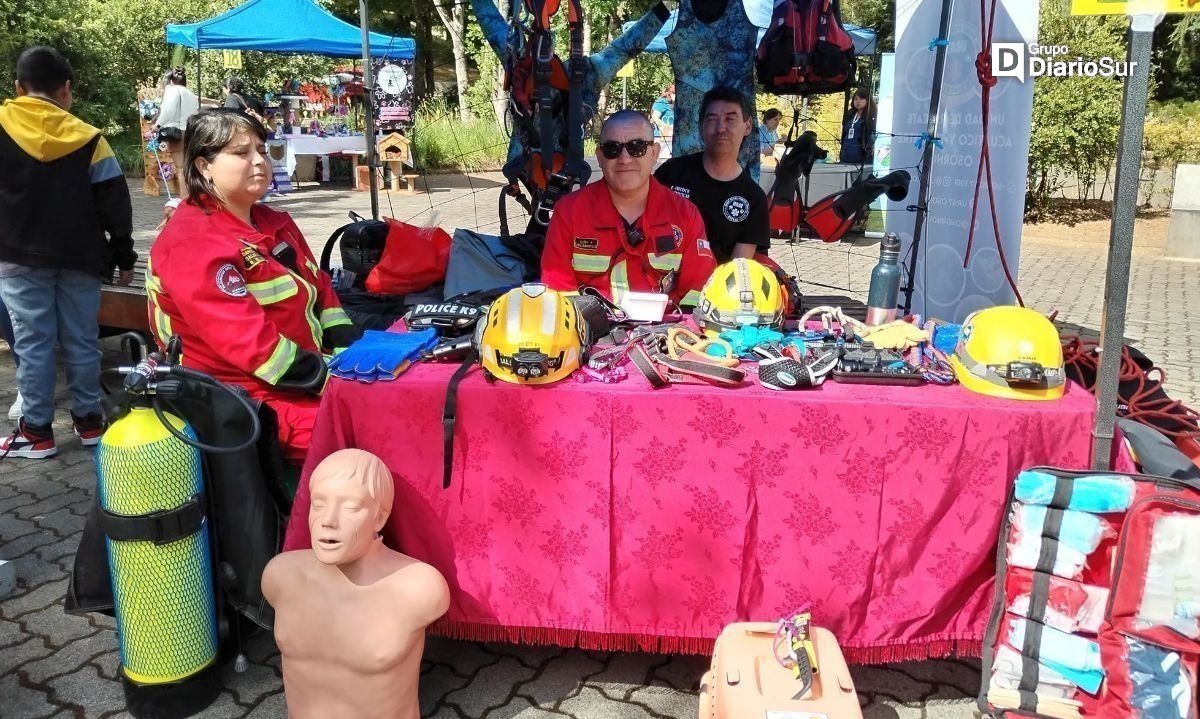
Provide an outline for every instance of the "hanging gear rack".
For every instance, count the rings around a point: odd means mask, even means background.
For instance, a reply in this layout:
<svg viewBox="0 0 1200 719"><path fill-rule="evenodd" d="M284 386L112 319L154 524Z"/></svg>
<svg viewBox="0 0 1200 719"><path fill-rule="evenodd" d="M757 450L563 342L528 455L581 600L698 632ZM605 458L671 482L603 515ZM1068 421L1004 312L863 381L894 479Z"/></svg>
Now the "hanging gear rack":
<svg viewBox="0 0 1200 719"><path fill-rule="evenodd" d="M510 93L509 112L522 152L509 160L502 171L509 183L500 196L501 235L509 236L505 198L513 198L531 216L526 233L544 235L555 203L577 185L582 186L590 177L591 169L583 159L583 121L582 90L587 70L587 60L583 53L584 35L583 12L580 0L566 0L569 37L569 59L566 68L555 53L552 21L561 8L563 0L525 0L514 12L510 26L508 51L505 60L505 87Z"/></svg>

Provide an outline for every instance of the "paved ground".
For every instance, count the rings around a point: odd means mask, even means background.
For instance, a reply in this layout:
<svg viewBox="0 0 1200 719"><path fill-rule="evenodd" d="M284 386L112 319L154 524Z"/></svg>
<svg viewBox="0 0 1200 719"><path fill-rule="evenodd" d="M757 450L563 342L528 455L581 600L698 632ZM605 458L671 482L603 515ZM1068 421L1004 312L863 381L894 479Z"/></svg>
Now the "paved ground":
<svg viewBox="0 0 1200 719"><path fill-rule="evenodd" d="M104 617L73 617L62 613L62 597L95 479L90 456L71 435L64 408L56 428L61 454L47 461L8 460L0 463L0 558L15 561L19 588L0 602L0 718L125 717L120 687L114 680L118 660L112 620ZM422 709L424 716L501 719L558 716L650 719L695 717L697 682L707 662L698 657L600 653L561 649L454 642L435 638L430 641L423 670ZM1161 250L1150 248L1135 251L1128 336L1171 372L1170 390L1179 398L1200 404L1197 356L1200 332L1188 321L1200 299L1194 265L1163 260ZM975 660L946 660L854 669L854 675L868 719L923 717L957 719L977 716L972 699L980 678ZM1029 304L1041 310L1059 309L1064 320L1088 327L1099 327L1104 259L1103 245L1038 240L1025 242L1020 282ZM399 218L494 231L495 181L493 176L431 178L431 192L413 197L384 195L383 211ZM262 633L248 642L249 669L241 675L226 670L225 692L201 717L285 717L278 656L270 637ZM873 246L805 245L778 249L782 261L804 268L805 278L846 289L855 297L865 295L867 275L876 255ZM367 196L339 191L311 189L273 203L292 212L315 246L343 221L348 209L369 213ZM161 201L135 194L139 243L147 244L160 214ZM13 372L4 351L0 351L0 408L12 400ZM813 293L830 292L812 285Z"/></svg>

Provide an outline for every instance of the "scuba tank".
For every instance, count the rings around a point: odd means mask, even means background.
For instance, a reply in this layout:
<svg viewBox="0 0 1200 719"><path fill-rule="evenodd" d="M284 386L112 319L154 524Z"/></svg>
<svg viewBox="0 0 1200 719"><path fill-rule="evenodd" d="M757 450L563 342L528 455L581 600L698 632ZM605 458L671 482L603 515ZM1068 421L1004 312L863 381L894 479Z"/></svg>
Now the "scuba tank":
<svg viewBox="0 0 1200 719"><path fill-rule="evenodd" d="M217 668L220 637L211 537L201 451L239 451L256 442L260 431L257 414L244 398L207 375L178 366L179 345L174 339L167 360L153 352L135 367L123 367L104 373L124 376L125 396L116 411L119 417L104 433L95 456L98 479L99 526L105 536L120 652L120 673L129 712L137 718L184 717L200 711L217 699L221 689ZM251 439L237 447L213 447L203 444L187 421L163 409L163 403L179 396L184 385L175 376L215 386L239 397L253 418Z"/></svg>

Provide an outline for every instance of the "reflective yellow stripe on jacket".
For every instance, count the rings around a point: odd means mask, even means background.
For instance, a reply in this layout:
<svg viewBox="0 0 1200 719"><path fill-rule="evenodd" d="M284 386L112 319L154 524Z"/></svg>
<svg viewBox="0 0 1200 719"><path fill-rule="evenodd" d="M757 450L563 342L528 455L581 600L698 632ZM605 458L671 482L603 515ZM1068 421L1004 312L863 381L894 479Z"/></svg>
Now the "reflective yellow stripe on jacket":
<svg viewBox="0 0 1200 719"><path fill-rule="evenodd" d="M619 303L624 294L630 290L628 278L627 260L620 260L613 269L610 275L610 288L613 301Z"/></svg>
<svg viewBox="0 0 1200 719"><path fill-rule="evenodd" d="M679 254L657 255L650 254L648 258L649 263L654 269L665 272L676 271L680 270L682 256Z"/></svg>
<svg viewBox="0 0 1200 719"><path fill-rule="evenodd" d="M326 330L332 327L352 324L351 320L343 309L339 307L323 309L320 315L321 327Z"/></svg>
<svg viewBox="0 0 1200 719"><path fill-rule="evenodd" d="M599 273L607 271L609 269L611 258L604 256L595 255L583 253L572 253L572 268L577 271L592 273Z"/></svg>
<svg viewBox="0 0 1200 719"><path fill-rule="evenodd" d="M295 360L297 355L298 349L297 345L289 339L280 335L275 349L267 360L254 371L255 376L272 385L277 384L281 379Z"/></svg>
<svg viewBox="0 0 1200 719"><path fill-rule="evenodd" d="M248 283L245 287L260 305L268 305L294 297L298 292L297 282L289 275L284 275L264 282Z"/></svg>
<svg viewBox="0 0 1200 719"><path fill-rule="evenodd" d="M170 317L161 310L159 299L162 289L161 282L153 272L152 266L148 258L146 273L146 288L149 302L152 309L152 331L162 346L166 346L167 342L172 334Z"/></svg>

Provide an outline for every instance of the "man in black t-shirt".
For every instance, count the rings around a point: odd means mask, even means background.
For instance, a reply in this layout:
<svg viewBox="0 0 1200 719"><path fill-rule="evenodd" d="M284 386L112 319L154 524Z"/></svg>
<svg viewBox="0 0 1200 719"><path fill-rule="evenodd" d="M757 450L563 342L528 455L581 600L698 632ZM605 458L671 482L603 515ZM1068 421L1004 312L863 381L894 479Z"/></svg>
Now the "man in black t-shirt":
<svg viewBox="0 0 1200 719"><path fill-rule="evenodd" d="M733 88L717 86L705 94L701 106L701 133L705 148L703 152L674 158L661 165L655 172L656 179L697 206L703 218L711 246L718 262L726 262L733 258L751 258L757 252L766 253L770 246L768 209L765 193L738 161L738 153L742 143L752 130L753 111L744 95Z"/></svg>

